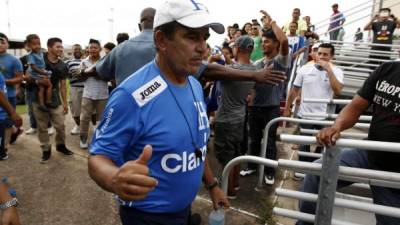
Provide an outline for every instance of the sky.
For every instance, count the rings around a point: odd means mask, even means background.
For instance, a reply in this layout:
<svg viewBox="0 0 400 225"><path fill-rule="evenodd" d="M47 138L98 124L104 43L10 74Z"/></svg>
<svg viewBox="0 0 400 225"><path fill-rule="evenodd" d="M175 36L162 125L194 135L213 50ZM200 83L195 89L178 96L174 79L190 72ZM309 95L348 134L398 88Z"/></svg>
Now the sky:
<svg viewBox="0 0 400 225"><path fill-rule="evenodd" d="M165 0L38 0L33 1L23 0L0 0L0 32L4 32L11 38L24 40L27 34L34 33L38 34L44 43L50 37L60 37L66 45L78 44L86 45L90 37L100 40L103 44L109 41L114 41L118 32L127 32L131 37L139 34L138 23L140 12L143 8L150 7L156 8ZM371 10L366 0L244 0L240 1L234 0L201 0L209 9L212 16L226 26L237 22L241 26L252 19L261 17L260 9L265 9L280 26L291 19L291 13L293 8L297 7L301 9L301 16L310 16L313 23L326 19L332 14L331 6L334 2L339 4L339 10L345 11L359 5L365 5L366 9L355 15L348 17L348 21L369 14ZM353 24L346 29L346 36L352 37L357 27L362 27L368 22L369 17ZM221 44L226 34L220 35L212 32L209 42L213 45ZM9 20L11 25L11 35L7 26ZM5 1L9 1L8 8ZM114 22L109 22L112 17ZM320 29L325 31L327 27Z"/></svg>

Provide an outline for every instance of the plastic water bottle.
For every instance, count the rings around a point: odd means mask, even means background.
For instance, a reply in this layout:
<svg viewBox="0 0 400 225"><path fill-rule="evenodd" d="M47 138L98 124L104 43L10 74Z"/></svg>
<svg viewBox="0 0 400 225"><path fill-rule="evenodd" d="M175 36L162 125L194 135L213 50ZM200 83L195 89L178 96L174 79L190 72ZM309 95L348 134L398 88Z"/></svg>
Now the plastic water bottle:
<svg viewBox="0 0 400 225"><path fill-rule="evenodd" d="M225 213L223 209L219 209L217 210L212 210L212 211L209 216L209 225L224 225L225 223Z"/></svg>

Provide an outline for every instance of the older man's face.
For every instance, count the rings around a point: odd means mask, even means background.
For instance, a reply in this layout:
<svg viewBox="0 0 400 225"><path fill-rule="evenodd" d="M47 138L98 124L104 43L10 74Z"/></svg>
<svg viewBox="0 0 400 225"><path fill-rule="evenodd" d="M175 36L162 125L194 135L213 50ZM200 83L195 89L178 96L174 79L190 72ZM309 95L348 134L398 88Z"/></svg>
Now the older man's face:
<svg viewBox="0 0 400 225"><path fill-rule="evenodd" d="M210 35L208 27L198 28L189 28L181 26L178 26L171 40L167 39L164 52L169 65L174 71L182 74L191 75L196 74L199 68L207 48L207 43L206 42Z"/></svg>

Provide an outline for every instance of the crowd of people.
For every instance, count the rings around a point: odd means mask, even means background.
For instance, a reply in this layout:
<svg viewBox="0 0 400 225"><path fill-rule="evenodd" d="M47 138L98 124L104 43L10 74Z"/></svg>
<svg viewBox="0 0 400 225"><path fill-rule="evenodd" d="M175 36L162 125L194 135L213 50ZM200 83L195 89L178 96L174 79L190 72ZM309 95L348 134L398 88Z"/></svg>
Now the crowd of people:
<svg viewBox="0 0 400 225"><path fill-rule="evenodd" d="M229 199L235 199L240 189L239 177L256 173L256 164L248 164L246 168L236 167L229 176L228 191L225 195L218 185L218 174L214 174L208 163L207 145L212 134L215 155L222 168L235 157L246 154L258 156L260 152L263 130L268 122L282 115L291 116L296 99L300 99L298 117L308 119L307 113L325 113L327 104L303 103L302 98L332 98L339 95L343 87L343 71L331 61L336 54L333 43L321 43L309 16L301 17L301 9L294 8L290 19L281 27L265 10L260 10L261 20L253 19L240 29L237 23L227 27L227 36L221 46L210 47L207 43L210 28L220 34L225 32L224 26L211 18L205 5L192 1L170 0L157 9L145 7L140 16L140 34L132 38L125 32L117 36L117 46L110 42L102 46L98 40L90 39L85 50L78 43L72 46L72 58L64 60L62 39L55 37L47 40L45 51L37 34L28 34L25 43L28 54L19 59L7 53L8 37L0 32L0 134L1 138L0 159L7 160L9 146L21 132L22 121L15 111L16 87L24 81L30 128L25 133L29 135L37 133L42 151L41 164L51 159L52 146L50 138L54 126L56 150L67 156L73 154L65 141L65 117L69 111L75 125L70 134L79 136L80 148L89 150L89 175L100 187L117 195L123 224L166 224L170 225L191 224L191 203L196 195L202 181L210 193L214 208L229 207ZM369 139L384 141L398 141L400 106L397 96L388 92L388 85L400 85L396 75L400 70L399 62L388 62L374 71L354 98L352 103L343 110L333 127L324 129L315 126L302 128L323 129L317 136L320 143L333 144L341 131L351 126L371 103L374 107ZM395 165L398 154L373 153L365 155L353 151L343 153L342 162L346 165L400 172ZM400 26L400 22L390 15L390 9L381 9L380 13L364 28L374 32L373 43L391 44L394 30ZM342 40L345 18L335 3L328 32L331 40ZM400 207L400 196L398 192L388 193L388 189L375 190L374 199L381 204ZM276 134L278 125L274 125L269 132L266 158L277 160ZM294 63L300 59L303 65L298 71L289 95L285 97L285 88ZM306 175L303 191L317 192L318 178ZM267 167L264 183L272 186L275 181L275 170ZM315 212L315 204L300 202L301 211L311 213ZM378 215L383 224L398 224L398 220ZM377 95L391 100L393 108L380 104ZM390 129L390 135L381 134L377 129ZM388 47L377 47L372 50L391 51ZM280 106L287 97L286 107L281 113ZM93 125L94 134L90 140L90 124ZM300 146L301 151L310 151L309 146ZM386 164L382 165L375 159L380 157ZM0 198L1 204L12 200ZM298 158L303 161L312 161L307 158ZM394 199L387 202L387 195Z"/></svg>

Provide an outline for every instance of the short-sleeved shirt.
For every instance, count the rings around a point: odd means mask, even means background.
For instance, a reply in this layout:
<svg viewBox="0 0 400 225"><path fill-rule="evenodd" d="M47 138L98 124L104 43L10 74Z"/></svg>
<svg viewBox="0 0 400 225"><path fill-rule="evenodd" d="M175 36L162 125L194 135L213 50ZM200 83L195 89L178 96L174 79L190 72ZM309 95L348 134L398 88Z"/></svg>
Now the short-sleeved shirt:
<svg viewBox="0 0 400 225"><path fill-rule="evenodd" d="M300 32L303 31L307 31L308 28L307 23L307 22L301 19L300 18L297 22L298 24L298 28L296 32L297 35L300 35ZM286 34L289 34L290 33L289 26L290 28L290 23L292 23L292 21L288 21L284 26L283 28L283 32Z"/></svg>
<svg viewBox="0 0 400 225"><path fill-rule="evenodd" d="M250 57L252 62L255 62L262 58L263 58L264 54L262 46L262 38L259 36L255 36L257 37L252 37L252 38L254 42L254 47Z"/></svg>
<svg viewBox="0 0 400 225"><path fill-rule="evenodd" d="M259 107L280 106L280 100L282 96L284 89L284 84L282 83L276 86L270 84L256 83L254 87L255 92L255 96L253 100L253 106ZM254 64L258 70L259 69L266 68L272 64L274 70L285 72L289 66L290 60L288 54L287 56L277 55L273 60L267 61L264 58L258 61Z"/></svg>
<svg viewBox="0 0 400 225"><path fill-rule="evenodd" d="M3 75L6 80L15 78L16 73L23 73L23 68L22 64L19 59L15 57L8 53L4 53L6 54L0 54L0 71ZM7 85L7 96L10 97L15 97L16 95L16 86L14 85Z"/></svg>
<svg viewBox="0 0 400 225"><path fill-rule="evenodd" d="M106 81L99 79L94 78L96 77L90 77L88 78L87 78L84 84L84 88L82 97L95 100L101 100L108 99L109 95L108 89L108 85ZM90 61L89 57L83 60L82 61L81 67L83 71L87 68L95 67L96 63L97 62Z"/></svg>
<svg viewBox="0 0 400 225"><path fill-rule="evenodd" d="M43 53L41 52L37 53L33 52L30 52L28 55L27 60L28 58L28 65L34 65L39 69L45 69L46 67L44 60ZM30 66L28 70L33 79L38 79L40 74L37 73L31 69L31 67Z"/></svg>
<svg viewBox="0 0 400 225"><path fill-rule="evenodd" d="M115 78L117 86L118 85L129 76L145 65L153 59L156 55L156 51L153 39L153 30L145 30L137 36L130 39L119 45L115 48L107 55L98 62L96 66L96 70L99 75L105 79L110 80Z"/></svg>
<svg viewBox="0 0 400 225"><path fill-rule="evenodd" d="M400 61L388 62L383 64L374 71L367 79L357 94L373 105L372 119L369 131L368 138L369 140L389 142L399 142L400 138L400 78L399 74L400 70ZM400 153L381 152L373 151L368 151L369 162L378 169L395 172L400 172L399 161L400 163Z"/></svg>
<svg viewBox="0 0 400 225"><path fill-rule="evenodd" d="M7 89L4 77L0 71L0 92L3 92L4 95L7 96ZM0 121L2 121L8 118L8 114L7 113L4 109L4 108L0 106Z"/></svg>
<svg viewBox="0 0 400 225"><path fill-rule="evenodd" d="M330 18L330 21L329 30L333 29L340 26L341 23L345 21L345 18L342 12L336 12L338 13L333 13Z"/></svg>
<svg viewBox="0 0 400 225"><path fill-rule="evenodd" d="M323 103L306 103L302 101L305 99L311 99L315 98L322 99L332 99L334 93L331 87L330 81L327 72L324 70L320 70L315 67L315 64L307 64L300 68L293 84L296 87L301 88L301 101L300 108L298 113L301 118L314 119L325 119L323 118L310 117L303 115L307 113L325 114L327 109L327 104ZM334 75L339 82L343 84L343 71L339 68L332 65L332 70Z"/></svg>
<svg viewBox="0 0 400 225"><path fill-rule="evenodd" d="M250 92L251 88L254 86L254 82L244 81L234 81L222 80L221 83L222 95L221 95L218 109L215 121L217 122L234 123L244 123L245 114L246 98ZM248 70L253 71L257 69L254 65L238 64L232 64L231 68L242 70Z"/></svg>
<svg viewBox="0 0 400 225"><path fill-rule="evenodd" d="M82 61L82 59L78 59L75 58L65 61L68 71L68 75L69 81L71 87L84 87L84 81L80 81L77 77L74 77L72 71L80 69Z"/></svg>
<svg viewBox="0 0 400 225"><path fill-rule="evenodd" d="M198 81L194 77L189 76L185 85L177 86L169 82L153 60L128 78L114 90L105 109L103 119L94 135L90 150L91 155L103 155L110 159L119 167L128 161L137 159L142 152L145 145L152 145L153 149L152 156L148 163L151 175L158 180L158 185L147 196L144 200L129 202L119 201L123 205L135 208L145 212L158 213L167 213L178 212L189 206L194 199L200 187L202 178L209 134L209 126L202 89Z"/></svg>
<svg viewBox="0 0 400 225"><path fill-rule="evenodd" d="M55 63L50 62L47 57L47 55L45 52L44 57L44 58L46 66L46 70L48 70L52 71L52 76L51 74L50 80L52 84L52 104L57 106L62 104L61 98L60 95L60 81L66 79L68 75L68 71L66 65L63 61L59 60ZM33 89L34 95L33 102L38 102L37 93L38 95L38 88L36 84Z"/></svg>
<svg viewBox="0 0 400 225"><path fill-rule="evenodd" d="M305 46L305 41L304 37L298 36L288 36L287 39L288 37L289 48L290 48L292 53L294 54L295 53L302 48L306 47Z"/></svg>
<svg viewBox="0 0 400 225"><path fill-rule="evenodd" d="M395 21L391 20L386 20L384 21L376 21L372 23L373 39L373 43L384 44L392 44L393 42L393 34L395 30L397 25Z"/></svg>

